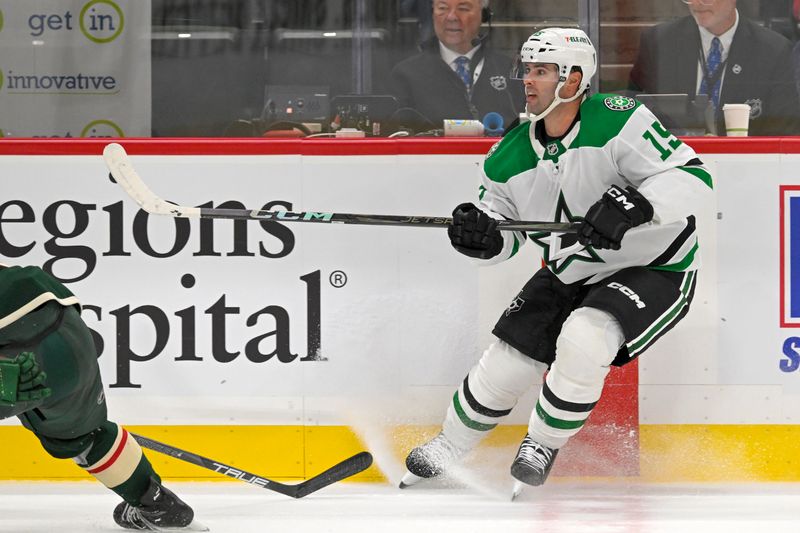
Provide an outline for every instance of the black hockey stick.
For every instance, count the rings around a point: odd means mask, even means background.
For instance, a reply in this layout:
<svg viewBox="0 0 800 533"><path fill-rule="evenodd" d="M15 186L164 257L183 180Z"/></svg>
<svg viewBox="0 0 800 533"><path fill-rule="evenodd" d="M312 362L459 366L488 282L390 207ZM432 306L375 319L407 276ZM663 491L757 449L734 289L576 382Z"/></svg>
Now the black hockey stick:
<svg viewBox="0 0 800 533"><path fill-rule="evenodd" d="M301 498L332 484L354 475L368 468L374 462L370 452L361 452L339 463L325 471L298 484L291 485L280 483L208 458L151 439L137 434L130 433L141 446L169 456L245 482L295 498Z"/></svg>
<svg viewBox="0 0 800 533"><path fill-rule="evenodd" d="M151 191L133 167L128 156L123 147L116 143L111 143L104 148L103 156L113 181L119 184L134 201L144 210L149 213L176 217L193 218L263 220L275 220L283 222L308 222L342 224L431 227L446 228L453 220L449 217L351 214L343 213L272 211L263 210L191 207L183 206L168 202ZM578 231L579 223L500 220L497 226L499 230L514 231L537 231L567 233L574 233Z"/></svg>

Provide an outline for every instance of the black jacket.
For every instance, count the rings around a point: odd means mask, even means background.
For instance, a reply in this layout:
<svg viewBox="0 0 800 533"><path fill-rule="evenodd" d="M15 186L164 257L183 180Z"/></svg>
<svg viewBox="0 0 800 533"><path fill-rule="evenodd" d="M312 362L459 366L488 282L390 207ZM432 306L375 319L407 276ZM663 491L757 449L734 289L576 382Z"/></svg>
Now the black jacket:
<svg viewBox="0 0 800 533"><path fill-rule="evenodd" d="M438 39L434 38L423 44L422 52L398 63L391 72L392 92L396 97L400 106L413 108L430 121L435 128L442 128L442 119L471 119L482 120L486 114L493 111L503 115L506 127L515 119L524 108L524 90L521 81L510 79L511 59L489 49L485 42L477 51L470 64L471 73L483 57L484 62L479 78L474 84L471 96L458 76L440 57Z"/></svg>
<svg viewBox="0 0 800 533"><path fill-rule="evenodd" d="M793 77L790 40L740 16L728 56L720 96L720 105L716 115L717 131L722 135L725 131L722 109L723 103L749 103L752 107L749 135L794 135L800 133L800 107ZM651 27L642 34L639 54L630 75L630 90L649 93L686 93L692 97L696 94L698 62L700 58L701 41L698 27L692 16Z"/></svg>

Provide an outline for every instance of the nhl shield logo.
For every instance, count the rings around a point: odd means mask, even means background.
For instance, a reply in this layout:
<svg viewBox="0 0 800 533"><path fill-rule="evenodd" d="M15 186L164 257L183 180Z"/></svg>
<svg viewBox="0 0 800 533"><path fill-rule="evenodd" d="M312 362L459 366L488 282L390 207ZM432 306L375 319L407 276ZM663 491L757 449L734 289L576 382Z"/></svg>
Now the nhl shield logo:
<svg viewBox="0 0 800 533"><path fill-rule="evenodd" d="M519 311L525 302L519 294L511 303L508 307L505 312L505 316L510 316L511 313L514 313Z"/></svg>
<svg viewBox="0 0 800 533"><path fill-rule="evenodd" d="M763 109L763 103L761 99L757 98L753 98L745 101L745 104L751 105L750 118L753 119L757 118L762 115Z"/></svg>
<svg viewBox="0 0 800 533"><path fill-rule="evenodd" d="M495 90L500 91L507 89L507 82L506 77L502 76L492 76L490 79L490 84Z"/></svg>
<svg viewBox="0 0 800 533"><path fill-rule="evenodd" d="M548 144L546 149L548 154L552 156L558 154L559 150L558 145L555 143L551 143L549 144Z"/></svg>

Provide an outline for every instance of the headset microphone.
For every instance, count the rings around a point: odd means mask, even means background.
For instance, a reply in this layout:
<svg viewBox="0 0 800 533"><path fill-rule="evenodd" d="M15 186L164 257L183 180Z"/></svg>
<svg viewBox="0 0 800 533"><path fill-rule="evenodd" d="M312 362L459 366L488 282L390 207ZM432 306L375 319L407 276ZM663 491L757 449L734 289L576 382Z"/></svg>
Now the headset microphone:
<svg viewBox="0 0 800 533"><path fill-rule="evenodd" d="M481 24L488 24L488 32L480 34L471 40L471 45L473 48L479 45L483 45L487 41L490 36L492 28L492 25L491 25L493 13L491 9L488 6L481 9Z"/></svg>
<svg viewBox="0 0 800 533"><path fill-rule="evenodd" d="M487 33L485 34L480 34L472 39L470 44L473 48L479 45L480 45L484 44L487 39L489 38L489 34Z"/></svg>

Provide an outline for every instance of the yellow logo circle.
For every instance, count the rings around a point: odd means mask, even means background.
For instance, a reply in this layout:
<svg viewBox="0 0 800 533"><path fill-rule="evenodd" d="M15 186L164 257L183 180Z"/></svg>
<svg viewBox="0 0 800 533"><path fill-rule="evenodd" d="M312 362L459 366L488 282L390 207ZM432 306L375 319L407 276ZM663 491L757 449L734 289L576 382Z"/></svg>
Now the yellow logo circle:
<svg viewBox="0 0 800 533"><path fill-rule="evenodd" d="M79 20L81 30L86 37L91 41L100 44L108 43L114 40L122 33L124 26L124 15L122 10L111 0L90 0L83 8L80 13ZM100 5L107 5L117 14L117 23L116 29L114 26L114 18L110 15L104 15L93 13L89 13L90 23L87 28L87 23L86 16L92 7ZM100 37L90 32L113 32L111 35Z"/></svg>

